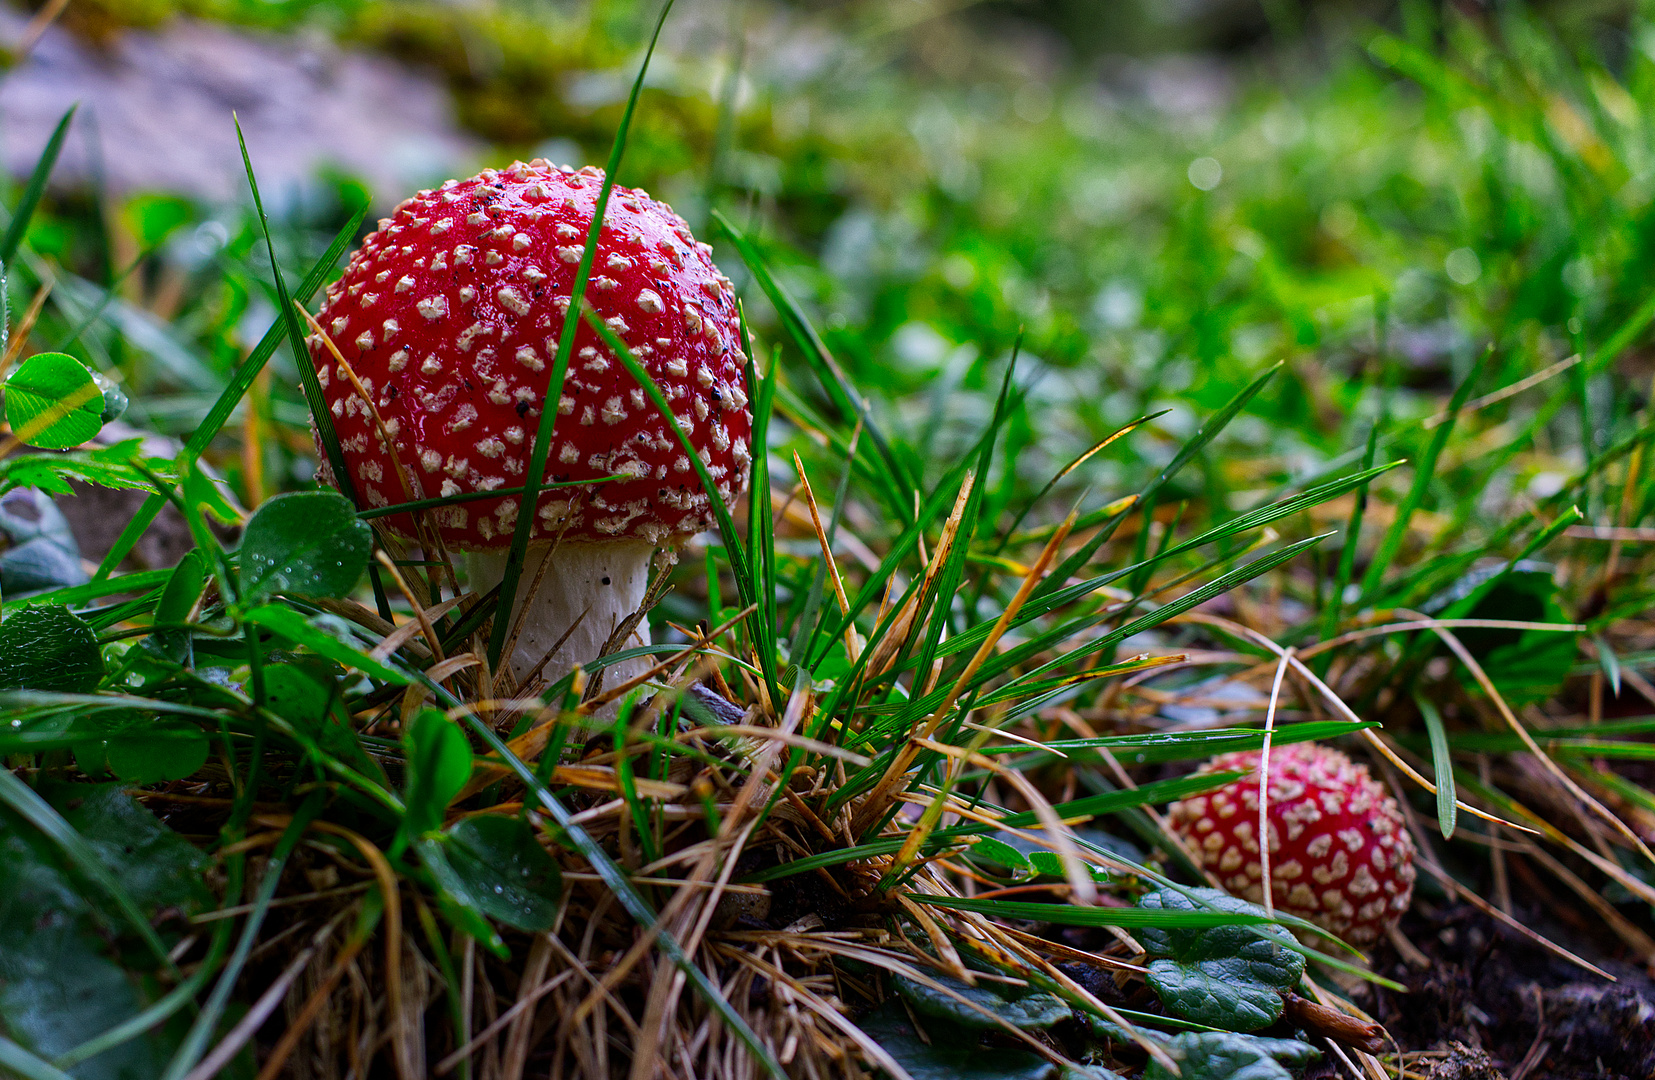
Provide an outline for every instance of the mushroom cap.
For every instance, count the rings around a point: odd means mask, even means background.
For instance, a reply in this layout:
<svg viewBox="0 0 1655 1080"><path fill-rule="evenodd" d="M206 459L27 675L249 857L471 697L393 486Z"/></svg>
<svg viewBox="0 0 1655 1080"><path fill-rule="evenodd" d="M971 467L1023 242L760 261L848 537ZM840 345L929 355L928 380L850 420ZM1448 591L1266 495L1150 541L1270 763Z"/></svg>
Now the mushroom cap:
<svg viewBox="0 0 1655 1080"><path fill-rule="evenodd" d="M1409 906L1415 875L1415 848L1397 803L1364 767L1338 751L1308 742L1272 748L1268 784L1272 901L1276 908L1310 920L1354 944L1374 943ZM1254 774L1202 795L1171 804L1168 820L1204 867L1214 871L1228 892L1258 904L1264 898L1257 834L1259 815L1258 750L1216 756L1198 772L1245 771Z"/></svg>
<svg viewBox="0 0 1655 1080"><path fill-rule="evenodd" d="M359 501L370 507L519 486L524 482L569 300L604 175L596 167L572 171L537 160L423 191L406 200L367 237L327 296L318 321L362 386L359 391L316 334L308 346ZM585 296L657 384L726 501L745 488L751 433L742 347L732 287L678 214L641 191L616 185L612 192ZM631 539L663 544L709 527L710 501L684 449L642 389L583 319L576 334L547 459L544 483L582 481L620 473L625 479L542 491L531 536L591 541ZM519 511L520 495L440 506L425 516L451 550L490 550L508 547ZM391 532L418 539L410 514L381 519ZM323 479L334 482L324 456Z"/></svg>

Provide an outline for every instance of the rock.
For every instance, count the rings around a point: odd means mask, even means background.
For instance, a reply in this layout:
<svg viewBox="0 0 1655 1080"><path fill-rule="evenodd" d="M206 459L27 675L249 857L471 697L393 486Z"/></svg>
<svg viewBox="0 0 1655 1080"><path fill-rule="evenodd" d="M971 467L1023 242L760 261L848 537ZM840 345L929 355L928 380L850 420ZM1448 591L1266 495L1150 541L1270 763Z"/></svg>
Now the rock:
<svg viewBox="0 0 1655 1080"><path fill-rule="evenodd" d="M1448 1056L1434 1063L1429 1074L1429 1080L1507 1080L1485 1051L1456 1041L1450 1045Z"/></svg>
<svg viewBox="0 0 1655 1080"><path fill-rule="evenodd" d="M178 17L153 31L128 30L101 49L57 25L49 28L27 59L0 79L0 163L14 175L27 176L61 115L78 100L82 106L54 175L59 183L87 182L95 173L115 195L156 189L220 202L245 200L247 188L231 112L239 116L267 205L289 199L329 166L366 181L381 200L394 201L411 190L471 170L482 144L456 127L446 89L388 59L341 49L323 39L265 35ZM24 15L0 6L0 40L17 41L25 24Z"/></svg>
<svg viewBox="0 0 1655 1080"><path fill-rule="evenodd" d="M30 488L19 488L0 495L0 597L10 600L33 593L81 584L88 580L71 527L48 495Z"/></svg>

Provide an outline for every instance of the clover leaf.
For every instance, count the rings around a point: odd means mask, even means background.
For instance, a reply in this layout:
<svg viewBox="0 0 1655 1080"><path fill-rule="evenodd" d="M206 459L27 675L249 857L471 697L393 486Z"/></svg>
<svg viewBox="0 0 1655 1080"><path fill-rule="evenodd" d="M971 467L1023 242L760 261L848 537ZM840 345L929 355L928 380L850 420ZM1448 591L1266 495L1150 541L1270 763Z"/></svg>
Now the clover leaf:
<svg viewBox="0 0 1655 1080"><path fill-rule="evenodd" d="M1261 1038L1229 1032L1181 1033L1161 1043L1168 1055L1178 1066L1182 1080L1291 1080L1292 1075L1282 1063L1301 1064L1320 1056L1314 1048L1297 1040ZM1173 1080L1173 1074L1152 1057L1145 1071L1143 1080Z"/></svg>
<svg viewBox="0 0 1655 1080"><path fill-rule="evenodd" d="M1287 930L1275 925L1255 925L1196 928L1145 928L1138 936L1151 958L1147 978L1171 1013L1188 1020L1233 1031L1254 1031L1274 1023L1283 1012L1282 992L1296 986L1304 971L1305 957L1291 947L1293 940ZM1241 914L1262 915L1263 909L1213 889L1193 889L1188 891L1213 909ZM1142 896L1139 907L1172 911L1200 911L1195 901L1177 891L1165 888Z"/></svg>

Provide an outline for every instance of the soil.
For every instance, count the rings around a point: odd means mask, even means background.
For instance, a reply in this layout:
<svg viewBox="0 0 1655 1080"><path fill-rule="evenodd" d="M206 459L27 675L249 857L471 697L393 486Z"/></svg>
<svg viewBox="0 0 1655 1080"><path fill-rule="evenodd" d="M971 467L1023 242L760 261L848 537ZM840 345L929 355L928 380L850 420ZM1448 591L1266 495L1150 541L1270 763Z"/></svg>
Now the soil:
<svg viewBox="0 0 1655 1080"><path fill-rule="evenodd" d="M1651 1080L1655 1075L1655 981L1646 969L1618 958L1611 943L1578 926L1570 927L1537 910L1514 910L1517 919L1615 976L1611 983L1565 960L1468 905L1431 906L1418 901L1402 925L1403 932L1432 962L1423 970L1410 966L1388 947L1375 956L1375 970L1409 988L1407 995L1377 988L1363 1004L1405 1051L1447 1052L1416 1060L1409 1070L1432 1080L1538 1080L1592 1077L1608 1080ZM1338 1062L1325 1059L1306 1073L1307 1079L1340 1076Z"/></svg>

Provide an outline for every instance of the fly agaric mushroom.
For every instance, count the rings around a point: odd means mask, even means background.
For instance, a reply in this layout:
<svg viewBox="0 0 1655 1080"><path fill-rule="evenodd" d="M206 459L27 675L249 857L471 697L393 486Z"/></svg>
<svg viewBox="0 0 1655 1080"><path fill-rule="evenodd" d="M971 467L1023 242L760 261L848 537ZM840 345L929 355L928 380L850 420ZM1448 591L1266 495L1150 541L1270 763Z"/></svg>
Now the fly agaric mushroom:
<svg viewBox="0 0 1655 1080"><path fill-rule="evenodd" d="M538 159L417 193L380 222L327 293L309 349L358 498L370 507L516 487L524 482L573 287L604 176L598 168L571 170ZM549 551L552 560L535 595L513 597L513 612L529 606L508 665L519 685L541 672L549 680L599 656L615 628L643 603L652 553L710 525L710 501L685 451L651 400L584 320L576 333L547 456L545 483L621 478L542 491L534 511L525 592ZM725 501L745 488L752 425L733 290L678 214L639 190L613 187L585 297L657 384ZM465 553L471 587L481 594L501 582L522 496L518 495L441 505L425 518L449 549ZM411 514L380 518L387 530L418 542Z"/></svg>
<svg viewBox="0 0 1655 1080"><path fill-rule="evenodd" d="M1268 830L1272 902L1276 908L1310 920L1354 944L1373 943L1400 918L1410 902L1415 873L1415 849L1396 801L1359 765L1338 751L1307 742L1272 749L1268 772ZM1258 904L1263 901L1263 871L1258 840L1260 751L1244 751L1217 756L1198 772L1243 771L1252 773L1212 792L1173 803L1168 810L1169 821L1200 864L1214 871L1228 892Z"/></svg>

